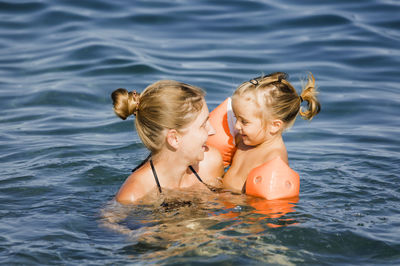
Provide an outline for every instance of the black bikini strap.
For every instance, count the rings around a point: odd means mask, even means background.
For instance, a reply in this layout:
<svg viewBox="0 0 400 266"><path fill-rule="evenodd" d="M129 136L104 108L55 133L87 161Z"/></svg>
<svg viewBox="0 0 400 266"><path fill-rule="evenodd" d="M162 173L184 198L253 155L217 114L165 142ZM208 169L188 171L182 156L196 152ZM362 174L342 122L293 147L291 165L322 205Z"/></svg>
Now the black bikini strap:
<svg viewBox="0 0 400 266"><path fill-rule="evenodd" d="M242 189L241 193L244 194L246 194L246 186L247 180L246 180L242 188Z"/></svg>
<svg viewBox="0 0 400 266"><path fill-rule="evenodd" d="M213 192L217 192L218 190L218 189L211 186L202 181L202 180L198 174L190 164L189 168L194 174L198 180L206 186L209 190Z"/></svg>
<svg viewBox="0 0 400 266"><path fill-rule="evenodd" d="M194 174L199 181L207 186L207 184L203 182L199 175L198 174L190 164L189 168Z"/></svg>
<svg viewBox="0 0 400 266"><path fill-rule="evenodd" d="M162 191L158 178L155 168L153 164L153 162L151 158L149 159L152 171L156 182L160 193L162 193Z"/></svg>
<svg viewBox="0 0 400 266"><path fill-rule="evenodd" d="M153 174L158 187L160 193L162 193L162 191L157 174L152 160L153 159L149 158L150 163ZM209 186L209 185L205 183L194 169L192 166L189 166L189 168L194 174L198 180L202 183L208 188L212 191L216 191L214 189Z"/></svg>
<svg viewBox="0 0 400 266"><path fill-rule="evenodd" d="M151 154L150 154L145 158L147 159L145 159L137 166L131 171L134 172L141 167L151 158Z"/></svg>

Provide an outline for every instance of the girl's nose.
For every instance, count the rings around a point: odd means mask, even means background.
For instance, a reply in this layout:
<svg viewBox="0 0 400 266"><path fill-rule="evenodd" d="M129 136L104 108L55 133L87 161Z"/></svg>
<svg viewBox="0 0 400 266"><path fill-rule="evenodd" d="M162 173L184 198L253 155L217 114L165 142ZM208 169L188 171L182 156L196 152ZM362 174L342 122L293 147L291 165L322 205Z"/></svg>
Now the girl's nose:
<svg viewBox="0 0 400 266"><path fill-rule="evenodd" d="M240 132L241 126L238 120L236 120L235 124L235 128L238 132L239 130Z"/></svg>

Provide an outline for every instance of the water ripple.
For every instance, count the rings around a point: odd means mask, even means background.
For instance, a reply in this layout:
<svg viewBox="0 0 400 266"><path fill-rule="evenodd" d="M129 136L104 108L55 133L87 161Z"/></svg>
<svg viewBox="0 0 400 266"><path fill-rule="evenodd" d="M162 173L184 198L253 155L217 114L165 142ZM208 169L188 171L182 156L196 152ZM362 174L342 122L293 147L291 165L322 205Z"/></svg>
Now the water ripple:
<svg viewBox="0 0 400 266"><path fill-rule="evenodd" d="M399 181L399 126L400 98L398 93L400 53L398 42L400 38L399 3L391 0L375 1L340 0L329 3L318 1L218 1L202 0L195 3L184 0L167 1L92 1L2 0L0 4L0 126L0 166L3 172L0 178L1 260L4 264L131 264L139 263L183 264L200 263L253 264L398 264L400 248L398 235L400 190ZM149 154L135 132L132 119L123 122L113 114L110 93L118 87L141 90L154 81L161 79L174 79L197 85L206 90L209 108L213 109L234 91L239 84L255 75L285 70L298 91L308 71L315 74L323 110L311 123L298 119L294 127L284 134L291 165L301 175L301 192L299 201L289 203L261 202L248 197L226 193L210 195L200 190L177 196L192 202L193 208L162 209L160 205L124 208L111 200L131 170Z"/></svg>

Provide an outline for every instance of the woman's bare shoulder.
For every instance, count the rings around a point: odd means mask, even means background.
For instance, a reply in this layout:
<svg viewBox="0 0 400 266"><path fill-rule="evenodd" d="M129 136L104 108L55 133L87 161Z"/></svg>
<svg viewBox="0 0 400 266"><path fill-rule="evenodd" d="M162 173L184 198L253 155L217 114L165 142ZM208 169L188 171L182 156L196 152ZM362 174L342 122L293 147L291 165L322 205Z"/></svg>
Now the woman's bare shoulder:
<svg viewBox="0 0 400 266"><path fill-rule="evenodd" d="M120 203L125 204L129 204L136 203L140 199L147 195L151 190L153 190L156 184L153 177L153 182L150 182L152 175L152 173L147 164L138 169L129 176L125 181L119 190L116 196L116 200Z"/></svg>

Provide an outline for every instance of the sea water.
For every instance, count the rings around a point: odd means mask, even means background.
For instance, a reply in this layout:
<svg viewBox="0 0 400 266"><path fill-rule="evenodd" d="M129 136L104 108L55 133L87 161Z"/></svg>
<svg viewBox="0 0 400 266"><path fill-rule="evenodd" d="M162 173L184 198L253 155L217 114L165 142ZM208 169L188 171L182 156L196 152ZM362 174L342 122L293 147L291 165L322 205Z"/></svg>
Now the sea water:
<svg viewBox="0 0 400 266"><path fill-rule="evenodd" d="M400 110L400 2L392 0L342 1L273 1L269 0L193 1L185 0L133 1L1 0L0 5L0 243L0 263L6 265L56 265L197 264L266 264L287 265L334 264L359 265L400 264L400 121L398 117ZM182 192L182 199L190 199L190 204L165 209L159 205L124 207L114 202L113 197L132 169L149 154L135 132L132 119L123 122L114 115L110 95L117 87L140 90L159 79L173 79L199 86L207 92L206 98L210 111L229 96L239 84L253 77L276 71L287 72L298 91L309 71L316 77L322 109L311 123L298 119L293 128L284 134L291 166L301 175L300 198L293 201L264 201L242 195L193 191Z"/></svg>

